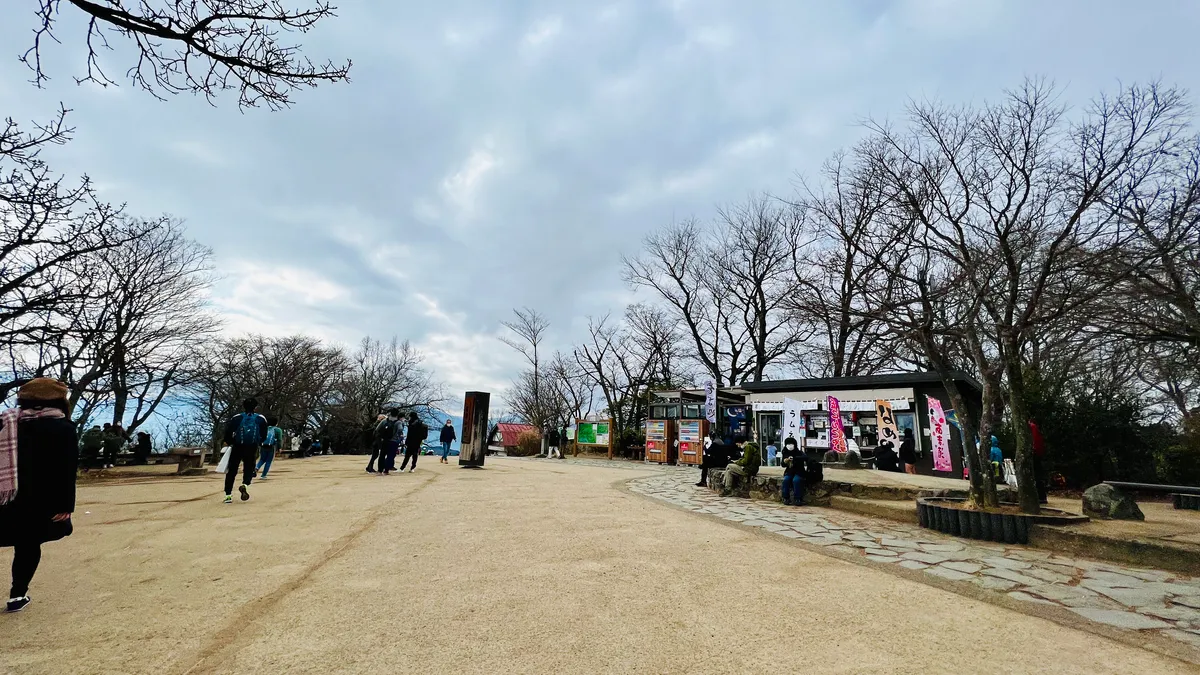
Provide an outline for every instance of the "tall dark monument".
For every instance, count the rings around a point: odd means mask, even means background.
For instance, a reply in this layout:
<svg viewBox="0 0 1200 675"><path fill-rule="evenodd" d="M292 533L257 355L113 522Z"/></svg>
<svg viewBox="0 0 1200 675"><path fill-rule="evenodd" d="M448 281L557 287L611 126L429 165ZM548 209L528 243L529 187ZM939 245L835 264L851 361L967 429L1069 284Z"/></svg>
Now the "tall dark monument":
<svg viewBox="0 0 1200 675"><path fill-rule="evenodd" d="M460 444L459 465L466 467L483 467L488 441L487 436L490 399L490 394L486 392L467 392L465 399Z"/></svg>

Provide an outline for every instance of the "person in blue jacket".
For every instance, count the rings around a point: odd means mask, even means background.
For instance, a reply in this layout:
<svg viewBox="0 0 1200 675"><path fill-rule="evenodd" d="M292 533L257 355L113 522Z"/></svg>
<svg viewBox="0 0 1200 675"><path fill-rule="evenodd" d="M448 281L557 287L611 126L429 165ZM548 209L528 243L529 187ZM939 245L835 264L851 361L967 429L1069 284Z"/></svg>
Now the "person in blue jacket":
<svg viewBox="0 0 1200 675"><path fill-rule="evenodd" d="M997 437L991 436L990 460L993 470L993 474L996 480L1002 479L1001 471L1001 467L1003 463L1003 455L1001 451Z"/></svg>

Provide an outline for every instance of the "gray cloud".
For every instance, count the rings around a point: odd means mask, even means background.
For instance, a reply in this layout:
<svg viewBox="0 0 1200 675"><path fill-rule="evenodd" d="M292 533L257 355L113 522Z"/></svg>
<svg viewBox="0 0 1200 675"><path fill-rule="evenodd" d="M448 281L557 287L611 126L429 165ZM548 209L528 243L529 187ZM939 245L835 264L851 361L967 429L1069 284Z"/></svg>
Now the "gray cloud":
<svg viewBox="0 0 1200 675"><path fill-rule="evenodd" d="M65 24L48 62L54 79L45 91L34 90L16 57L25 47L33 20L10 8L2 12L0 43L11 46L0 66L0 96L7 114L24 120L45 117L62 99L72 108L78 139L53 155L57 167L90 173L113 201L127 201L136 213L168 212L185 217L194 236L214 249L224 276L213 297L234 331L307 332L351 343L364 334L408 337L428 351L431 364L453 389L502 387L519 363L494 336L512 306L538 307L552 319L555 340L565 347L586 315L618 309L633 297L619 281L619 255L636 251L641 235L672 218L711 215L713 207L758 191L789 192L797 172L812 172L832 151L855 140L861 118L895 116L910 96L969 101L994 96L1026 75L1047 75L1066 87L1066 100L1079 103L1118 82L1158 77L1196 89L1199 51L1192 34L1200 15L1197 4L1172 2L876 0L852 3L792 2L490 2L461 0L441 3L345 3L338 19L303 39L312 56L355 59L352 83L300 93L292 110L239 112L229 96L216 109L188 96L159 102L132 88L76 87L70 78L82 69L81 25ZM113 74L123 71L120 51L104 58Z"/></svg>

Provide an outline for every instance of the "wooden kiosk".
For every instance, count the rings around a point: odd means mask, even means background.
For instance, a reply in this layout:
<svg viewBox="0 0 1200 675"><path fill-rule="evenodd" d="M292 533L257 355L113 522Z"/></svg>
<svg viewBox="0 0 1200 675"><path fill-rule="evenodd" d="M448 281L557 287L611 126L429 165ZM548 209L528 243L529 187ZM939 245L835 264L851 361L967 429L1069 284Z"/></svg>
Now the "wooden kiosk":
<svg viewBox="0 0 1200 675"><path fill-rule="evenodd" d="M704 395L702 390L655 392L656 400L650 406L650 418L647 423L647 461L698 466L703 462L704 437L708 434L709 425L704 416ZM660 428L666 431L661 435L666 445L665 451L651 454L650 445L653 433L657 447Z"/></svg>
<svg viewBox="0 0 1200 675"><path fill-rule="evenodd" d="M677 459L675 443L675 420L669 419L658 419L656 420L648 420L646 432L646 462L656 462L660 464L674 464Z"/></svg>

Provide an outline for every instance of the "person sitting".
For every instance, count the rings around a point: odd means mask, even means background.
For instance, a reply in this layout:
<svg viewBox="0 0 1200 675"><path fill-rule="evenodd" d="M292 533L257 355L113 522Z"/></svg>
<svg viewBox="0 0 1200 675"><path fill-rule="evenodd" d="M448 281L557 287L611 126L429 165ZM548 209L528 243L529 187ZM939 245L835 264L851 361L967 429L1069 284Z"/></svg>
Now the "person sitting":
<svg viewBox="0 0 1200 675"><path fill-rule="evenodd" d="M784 467L784 476L782 482L781 498L785 505L802 505L804 497L804 476L806 469L805 454L800 451L798 443L794 437L789 436L784 442L784 449L782 455L782 463Z"/></svg>
<svg viewBox="0 0 1200 675"><path fill-rule="evenodd" d="M757 474L761 463L761 453L756 445L746 443L745 437L738 437L734 439L734 444L740 452L740 458L727 465L724 477L724 487L727 494L732 491L735 475L742 476L746 482L752 481Z"/></svg>
<svg viewBox="0 0 1200 675"><path fill-rule="evenodd" d="M892 442L888 440L884 440L875 450L875 468L882 471L901 472L898 460L898 456L893 448Z"/></svg>

